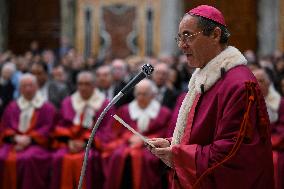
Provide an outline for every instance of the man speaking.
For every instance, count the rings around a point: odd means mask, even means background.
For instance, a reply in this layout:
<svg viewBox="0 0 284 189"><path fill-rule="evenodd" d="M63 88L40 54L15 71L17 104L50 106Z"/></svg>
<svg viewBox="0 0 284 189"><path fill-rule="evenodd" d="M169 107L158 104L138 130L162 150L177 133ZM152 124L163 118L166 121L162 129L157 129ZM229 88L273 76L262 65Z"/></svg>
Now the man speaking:
<svg viewBox="0 0 284 189"><path fill-rule="evenodd" d="M179 32L176 40L179 47L187 57L189 66L197 68L190 79L188 86L188 92L180 108L178 117L173 136L171 139L154 138L149 141L157 148L150 148L151 152L158 157L171 168L173 174L172 181L172 188L195 189L274 189L273 174L272 152L271 148L269 121L264 100L254 76L246 66L247 61L238 49L227 45L229 34L224 18L221 12L212 6L202 5L191 10L185 14L179 25Z"/></svg>

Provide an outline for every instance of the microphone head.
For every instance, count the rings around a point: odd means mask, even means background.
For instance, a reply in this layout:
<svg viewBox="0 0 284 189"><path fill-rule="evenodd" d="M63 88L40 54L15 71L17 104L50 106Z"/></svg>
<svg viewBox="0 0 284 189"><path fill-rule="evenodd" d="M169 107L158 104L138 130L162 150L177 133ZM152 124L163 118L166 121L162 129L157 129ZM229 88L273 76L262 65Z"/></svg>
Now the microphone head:
<svg viewBox="0 0 284 189"><path fill-rule="evenodd" d="M146 76L147 77L148 77L153 73L154 69L154 67L152 65L148 64L144 64L141 69L142 69L142 71Z"/></svg>

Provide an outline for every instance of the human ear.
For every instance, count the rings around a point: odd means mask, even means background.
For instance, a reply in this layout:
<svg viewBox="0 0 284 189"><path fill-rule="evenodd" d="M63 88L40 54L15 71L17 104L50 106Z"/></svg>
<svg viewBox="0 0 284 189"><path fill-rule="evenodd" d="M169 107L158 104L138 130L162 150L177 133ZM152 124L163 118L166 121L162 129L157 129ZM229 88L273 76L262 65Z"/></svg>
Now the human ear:
<svg viewBox="0 0 284 189"><path fill-rule="evenodd" d="M213 31L212 35L212 39L218 43L219 43L221 36L221 29L218 27L216 27Z"/></svg>

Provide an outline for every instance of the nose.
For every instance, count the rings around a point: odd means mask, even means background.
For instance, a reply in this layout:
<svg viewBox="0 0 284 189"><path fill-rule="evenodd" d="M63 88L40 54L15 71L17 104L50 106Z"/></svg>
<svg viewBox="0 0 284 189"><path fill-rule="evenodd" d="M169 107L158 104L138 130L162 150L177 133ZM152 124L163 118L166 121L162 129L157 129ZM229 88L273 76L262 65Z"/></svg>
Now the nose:
<svg viewBox="0 0 284 189"><path fill-rule="evenodd" d="M182 41L179 47L182 51L186 50L189 46L187 43L183 42Z"/></svg>

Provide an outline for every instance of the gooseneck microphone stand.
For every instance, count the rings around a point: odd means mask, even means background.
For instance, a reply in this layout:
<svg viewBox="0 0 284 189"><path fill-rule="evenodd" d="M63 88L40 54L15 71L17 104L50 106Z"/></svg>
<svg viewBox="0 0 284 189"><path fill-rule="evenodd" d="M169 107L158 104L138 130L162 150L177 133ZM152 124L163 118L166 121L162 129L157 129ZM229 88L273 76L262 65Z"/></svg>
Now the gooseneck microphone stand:
<svg viewBox="0 0 284 189"><path fill-rule="evenodd" d="M103 111L100 115L93 128L86 147L83 163L81 171L80 178L78 186L78 189L81 189L82 187L83 181L86 171L88 156L90 148L96 132L99 126L105 115L114 104L125 94L139 82L146 77L149 77L152 73L154 69L150 64L144 64L141 69L141 72L137 75L120 91L111 101Z"/></svg>

